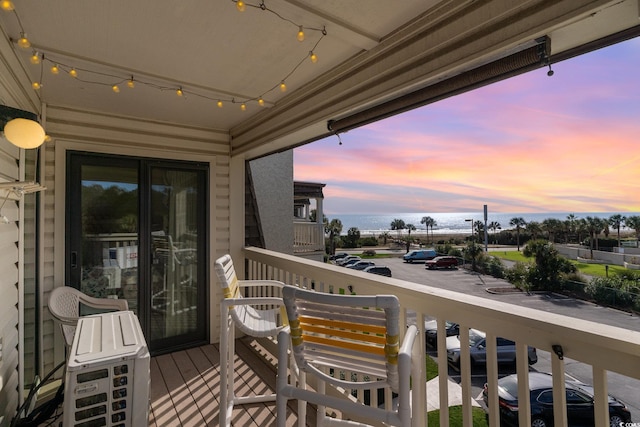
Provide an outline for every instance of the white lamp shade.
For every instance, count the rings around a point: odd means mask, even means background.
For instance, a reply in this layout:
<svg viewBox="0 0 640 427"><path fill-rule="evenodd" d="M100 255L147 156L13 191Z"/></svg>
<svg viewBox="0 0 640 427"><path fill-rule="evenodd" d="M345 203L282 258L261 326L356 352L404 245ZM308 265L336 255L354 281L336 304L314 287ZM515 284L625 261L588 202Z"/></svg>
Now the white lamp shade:
<svg viewBox="0 0 640 427"><path fill-rule="evenodd" d="M7 140L20 148L29 149L36 148L43 144L45 140L45 132L41 125L35 121L21 118L16 118L6 123L4 130L4 134Z"/></svg>

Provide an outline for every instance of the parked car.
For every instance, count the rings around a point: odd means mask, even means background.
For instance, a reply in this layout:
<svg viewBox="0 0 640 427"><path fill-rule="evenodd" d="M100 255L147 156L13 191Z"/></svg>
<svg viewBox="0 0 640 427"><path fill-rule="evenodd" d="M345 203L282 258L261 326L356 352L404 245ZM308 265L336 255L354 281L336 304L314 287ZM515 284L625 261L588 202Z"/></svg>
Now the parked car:
<svg viewBox="0 0 640 427"><path fill-rule="evenodd" d="M348 267L362 260L361 259L360 257L356 257L351 259L341 264L344 267Z"/></svg>
<svg viewBox="0 0 640 427"><path fill-rule="evenodd" d="M553 425L553 391L552 376L546 373L538 372L529 372L530 399L532 427L544 427ZM593 386L573 381L565 380L568 426L595 426L594 411ZM517 374L512 374L498 380L498 391L501 425L507 425L518 426L518 395ZM611 426L621 426L631 422L630 412L624 403L609 395L609 417ZM483 398L486 405L488 399L488 385L484 385Z"/></svg>
<svg viewBox="0 0 640 427"><path fill-rule="evenodd" d="M388 277L392 277L392 275L391 271L389 267L383 266L374 265L366 268L362 271L369 273L376 274Z"/></svg>
<svg viewBox="0 0 640 427"><path fill-rule="evenodd" d="M425 261L425 269L448 268L456 268L458 265L458 259L454 256L438 256L430 260Z"/></svg>
<svg viewBox="0 0 640 427"><path fill-rule="evenodd" d="M469 341L471 364L479 364L486 363L486 346L485 333L474 329L469 329ZM516 350L514 341L499 337L497 339L497 355L498 363L515 363L516 359ZM459 335L451 336L446 338L447 358L448 362L455 366L459 366L461 345ZM537 354L536 349L532 347L528 347L528 363L531 365L537 363Z"/></svg>
<svg viewBox="0 0 640 427"><path fill-rule="evenodd" d="M349 254L345 252L341 252L333 255L329 257L329 261L330 260L336 261L345 257L349 256Z"/></svg>
<svg viewBox="0 0 640 427"><path fill-rule="evenodd" d="M355 259L360 260L362 259L358 256L352 255L348 255L348 256L340 258L341 259L336 260L336 265L343 265L349 261Z"/></svg>
<svg viewBox="0 0 640 427"><path fill-rule="evenodd" d="M430 320L425 322L424 326L425 330L425 336L427 345L431 345L435 346L437 343L437 320ZM459 324L450 321L446 321L445 324L446 337L454 336L459 334Z"/></svg>
<svg viewBox="0 0 640 427"><path fill-rule="evenodd" d="M403 261L410 263L417 261L424 261L432 259L437 256L437 252L431 249L429 250L414 250L409 252L403 256Z"/></svg>
<svg viewBox="0 0 640 427"><path fill-rule="evenodd" d="M362 260L348 266L348 268L356 270L363 270L368 267L375 265L375 262L372 261Z"/></svg>

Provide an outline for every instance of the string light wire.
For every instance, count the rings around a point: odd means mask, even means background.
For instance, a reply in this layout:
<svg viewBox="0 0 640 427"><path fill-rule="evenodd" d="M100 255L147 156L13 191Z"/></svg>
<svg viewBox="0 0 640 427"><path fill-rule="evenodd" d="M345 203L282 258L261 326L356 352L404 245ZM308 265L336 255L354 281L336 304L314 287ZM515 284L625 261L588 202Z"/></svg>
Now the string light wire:
<svg viewBox="0 0 640 427"><path fill-rule="evenodd" d="M243 2L245 6L269 12L281 20L290 24L300 31L305 30L319 32L320 36L311 50L307 52L302 60L296 64L290 72L273 86L258 96L242 99L229 98L210 96L186 89L182 85L173 86L163 85L135 78L129 71L126 77L94 70L73 66L51 58L49 54L45 55L46 48L40 47L41 56L39 88L43 87L43 67L45 62L50 64L51 74L59 74L55 71L63 70L80 82L87 84L104 86L117 93L115 88L125 83L133 89L133 82L161 91L172 91L176 94L180 92L185 95L190 95L215 102L220 108L224 102L244 106L249 102L255 102L262 106L266 103L265 96L282 86L286 87L285 82L311 57L313 63L317 61L316 49L327 34L326 28L316 28L303 26L284 16L267 6L263 0L258 4ZM24 28L15 7L11 12L15 15L20 29L20 37L26 39ZM80 76L94 75L114 80L109 82ZM19 44L19 40L11 38L12 42ZM239 0L230 0L237 4Z"/></svg>

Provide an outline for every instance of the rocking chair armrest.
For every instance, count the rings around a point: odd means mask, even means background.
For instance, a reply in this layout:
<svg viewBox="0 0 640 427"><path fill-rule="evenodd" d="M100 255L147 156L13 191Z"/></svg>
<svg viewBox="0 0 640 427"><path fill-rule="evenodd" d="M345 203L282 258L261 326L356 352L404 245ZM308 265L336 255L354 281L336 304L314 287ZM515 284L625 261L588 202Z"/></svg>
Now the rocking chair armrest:
<svg viewBox="0 0 640 427"><path fill-rule="evenodd" d="M406 333L401 346L399 350L399 354L407 354L411 357L413 347L417 342L418 328L414 325L410 325L407 329Z"/></svg>
<svg viewBox="0 0 640 427"><path fill-rule="evenodd" d="M263 280L239 280L239 287L249 287L268 286L272 286L280 288L287 286L283 282L275 280Z"/></svg>

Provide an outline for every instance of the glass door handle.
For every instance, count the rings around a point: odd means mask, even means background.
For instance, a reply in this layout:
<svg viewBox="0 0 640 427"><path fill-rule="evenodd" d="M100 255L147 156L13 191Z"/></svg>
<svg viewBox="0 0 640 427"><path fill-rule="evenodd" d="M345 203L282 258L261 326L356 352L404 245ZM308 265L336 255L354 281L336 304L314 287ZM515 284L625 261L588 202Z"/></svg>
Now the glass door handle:
<svg viewBox="0 0 640 427"><path fill-rule="evenodd" d="M77 251L72 251L70 255L70 267L73 269L77 268Z"/></svg>

